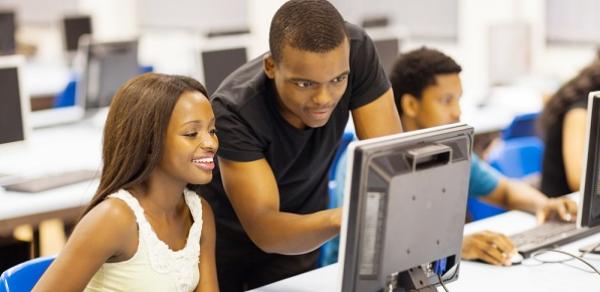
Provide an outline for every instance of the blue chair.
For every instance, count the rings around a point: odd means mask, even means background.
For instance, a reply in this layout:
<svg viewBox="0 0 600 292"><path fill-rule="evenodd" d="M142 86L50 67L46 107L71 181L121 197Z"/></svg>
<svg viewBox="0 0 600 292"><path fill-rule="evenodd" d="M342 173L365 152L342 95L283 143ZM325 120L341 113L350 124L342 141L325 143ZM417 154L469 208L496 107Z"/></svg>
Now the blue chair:
<svg viewBox="0 0 600 292"><path fill-rule="evenodd" d="M342 137L340 144L334 156L333 162L329 171L329 189L328 196L329 200L328 204L328 208L335 208L340 206L341 204L335 193L336 185L336 176L338 165L341 161L340 159L346 150L348 144L356 138L353 132L345 132ZM339 237L335 237L321 246L318 262L319 267L334 263L334 259L337 259L337 247L339 243Z"/></svg>
<svg viewBox="0 0 600 292"><path fill-rule="evenodd" d="M517 115L508 127L502 131L502 139L507 140L515 138L536 136L535 125L537 119L539 115L539 112Z"/></svg>
<svg viewBox="0 0 600 292"><path fill-rule="evenodd" d="M76 89L77 84L77 80L74 78L72 78L64 89L59 93L57 95L54 100L54 107L66 107L75 105Z"/></svg>
<svg viewBox="0 0 600 292"><path fill-rule="evenodd" d="M488 159L489 164L507 177L521 179L531 175L541 173L542 161L544 147L543 143L538 137L521 137L519 138L514 138L504 141L496 147L491 150Z"/></svg>
<svg viewBox="0 0 600 292"><path fill-rule="evenodd" d="M4 291L9 292L31 291L39 279L55 258L55 256L50 256L48 257L41 257L24 262L5 271L0 277L0 289L4 289Z"/></svg>

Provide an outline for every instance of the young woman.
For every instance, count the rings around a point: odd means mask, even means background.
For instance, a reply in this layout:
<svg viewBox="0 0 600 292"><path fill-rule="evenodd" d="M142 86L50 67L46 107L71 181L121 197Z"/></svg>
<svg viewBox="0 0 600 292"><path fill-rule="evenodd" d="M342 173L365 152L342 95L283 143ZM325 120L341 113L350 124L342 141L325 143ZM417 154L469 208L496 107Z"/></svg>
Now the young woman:
<svg viewBox="0 0 600 292"><path fill-rule="evenodd" d="M600 60L596 60L585 68L575 77L560 88L551 98L546 105L540 117L539 124L545 143L545 149L542 174L541 191L551 197L559 196L579 190L584 150L588 95L590 91L600 90Z"/></svg>
<svg viewBox="0 0 600 292"><path fill-rule="evenodd" d="M70 237L64 249L35 286L35 291L218 291L214 254L215 234L213 214L209 204L187 188L188 184L206 184L212 180L213 159L218 147L213 112L204 87L191 78L158 74L144 74L129 81L120 88L113 99L104 129L103 152L103 168L99 187L91 203Z"/></svg>

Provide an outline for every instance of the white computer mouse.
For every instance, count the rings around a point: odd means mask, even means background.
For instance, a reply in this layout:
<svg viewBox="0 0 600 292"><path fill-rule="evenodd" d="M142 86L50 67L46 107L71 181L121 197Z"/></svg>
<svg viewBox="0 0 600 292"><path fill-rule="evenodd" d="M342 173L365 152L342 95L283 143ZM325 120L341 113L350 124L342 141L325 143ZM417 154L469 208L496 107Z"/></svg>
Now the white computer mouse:
<svg viewBox="0 0 600 292"><path fill-rule="evenodd" d="M511 256L510 261L512 265L517 265L521 263L524 259L522 255L519 253L515 253L515 254Z"/></svg>

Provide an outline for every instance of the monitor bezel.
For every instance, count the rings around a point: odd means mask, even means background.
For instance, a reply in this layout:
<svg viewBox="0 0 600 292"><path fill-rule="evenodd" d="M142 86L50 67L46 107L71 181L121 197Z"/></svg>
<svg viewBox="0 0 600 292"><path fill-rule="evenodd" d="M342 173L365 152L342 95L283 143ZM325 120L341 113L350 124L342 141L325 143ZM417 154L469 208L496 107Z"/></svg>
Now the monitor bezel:
<svg viewBox="0 0 600 292"><path fill-rule="evenodd" d="M589 93L588 97L587 116L586 131L582 165L581 179L579 193L580 201L577 219L577 228L600 226L600 218L594 220L591 217L591 206L593 198L593 186L597 173L600 169L593 169L600 161L596 157L597 153L593 153L600 145L600 137L592 137L592 133L598 133L600 125L596 122L600 121L600 91L594 91ZM589 145L593 143L595 145Z"/></svg>

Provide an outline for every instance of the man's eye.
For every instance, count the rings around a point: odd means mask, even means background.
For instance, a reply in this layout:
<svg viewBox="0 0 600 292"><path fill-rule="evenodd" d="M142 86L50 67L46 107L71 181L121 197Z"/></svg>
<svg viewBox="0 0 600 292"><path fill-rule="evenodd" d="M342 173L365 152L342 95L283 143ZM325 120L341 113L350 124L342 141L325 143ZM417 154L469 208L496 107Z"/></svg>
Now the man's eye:
<svg viewBox="0 0 600 292"><path fill-rule="evenodd" d="M296 86L300 87L301 88L308 88L312 86L313 86L313 82L305 81L299 81L295 82Z"/></svg>

